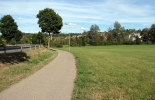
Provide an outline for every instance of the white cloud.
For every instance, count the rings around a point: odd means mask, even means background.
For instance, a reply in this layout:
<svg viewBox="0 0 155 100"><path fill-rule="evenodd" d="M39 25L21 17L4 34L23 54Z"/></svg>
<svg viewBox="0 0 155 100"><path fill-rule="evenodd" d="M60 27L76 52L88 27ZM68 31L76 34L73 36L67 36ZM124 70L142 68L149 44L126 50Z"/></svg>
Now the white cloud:
<svg viewBox="0 0 155 100"><path fill-rule="evenodd" d="M86 28L82 27L81 26L81 30L86 30Z"/></svg>
<svg viewBox="0 0 155 100"><path fill-rule="evenodd" d="M70 26L75 26L77 24L72 23L70 23L66 25Z"/></svg>
<svg viewBox="0 0 155 100"><path fill-rule="evenodd" d="M145 4L141 5L136 4L131 0L106 0L99 2L83 2L80 4L76 4L65 2L53 0L54 1L30 1L32 2L24 1L0 1L0 15L9 14L13 15L14 16L18 16L16 19L17 21L20 25L25 24L30 24L37 25L37 20L36 16L39 11L40 10L48 7L53 9L62 16L64 24L66 22L71 22L70 24L75 27L74 23L78 23L97 24L104 24L108 25L112 23L117 20L118 21L122 23L139 23L143 24L148 23L146 24L155 22L155 17L154 8L150 5ZM81 26L80 26L75 30L79 30Z"/></svg>

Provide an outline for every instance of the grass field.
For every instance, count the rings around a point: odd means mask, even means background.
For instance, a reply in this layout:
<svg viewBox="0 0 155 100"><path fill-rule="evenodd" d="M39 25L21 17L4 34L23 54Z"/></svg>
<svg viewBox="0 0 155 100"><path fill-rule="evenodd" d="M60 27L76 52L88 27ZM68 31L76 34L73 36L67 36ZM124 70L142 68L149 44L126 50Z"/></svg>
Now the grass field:
<svg viewBox="0 0 155 100"><path fill-rule="evenodd" d="M75 82L74 92L73 95L72 99L75 100L155 100L155 45L136 45L132 46L100 46L76 47L72 47L70 51L74 54L77 61L77 78ZM65 48L66 50L69 48Z"/></svg>
<svg viewBox="0 0 155 100"><path fill-rule="evenodd" d="M44 48L40 48L40 49L33 50L29 50L24 52L13 53L9 54L0 54L0 92L5 89L12 85L12 84L16 83L22 79L26 77L40 69L47 64L53 59L57 56L57 52L52 51Z"/></svg>

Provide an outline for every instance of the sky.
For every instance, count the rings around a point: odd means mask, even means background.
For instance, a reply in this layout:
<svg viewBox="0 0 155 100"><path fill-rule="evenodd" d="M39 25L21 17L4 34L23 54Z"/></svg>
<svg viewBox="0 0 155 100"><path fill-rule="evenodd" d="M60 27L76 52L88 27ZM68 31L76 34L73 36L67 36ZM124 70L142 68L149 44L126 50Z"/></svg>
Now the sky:
<svg viewBox="0 0 155 100"><path fill-rule="evenodd" d="M23 32L30 33L35 33L39 31L41 31L38 24L37 25L38 20L36 17L39 11L45 8L51 8L62 17L64 25L63 26L60 32L67 33L71 32L76 33L80 33L84 31L88 31L89 30L91 25L95 24L99 25L101 33L102 32L107 31L109 27L113 28L113 25L115 21L116 21L120 22L122 26L123 26L127 29L142 29L146 27L148 28L152 26L151 25L155 23L155 0L0 0L0 18L8 14L12 16L17 24L19 29ZM69 24L69 26L65 25L65 23Z"/></svg>

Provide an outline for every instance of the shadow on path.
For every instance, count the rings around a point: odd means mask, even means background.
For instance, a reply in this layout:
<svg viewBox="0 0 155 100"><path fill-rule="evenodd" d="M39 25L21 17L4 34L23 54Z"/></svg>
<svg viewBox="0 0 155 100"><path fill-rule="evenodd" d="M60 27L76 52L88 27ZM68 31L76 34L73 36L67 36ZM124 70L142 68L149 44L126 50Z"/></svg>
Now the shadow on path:
<svg viewBox="0 0 155 100"><path fill-rule="evenodd" d="M22 62L27 61L31 58L28 56L27 55L27 54L23 52L16 52L14 53L0 54L0 62L4 63L8 63L12 64Z"/></svg>

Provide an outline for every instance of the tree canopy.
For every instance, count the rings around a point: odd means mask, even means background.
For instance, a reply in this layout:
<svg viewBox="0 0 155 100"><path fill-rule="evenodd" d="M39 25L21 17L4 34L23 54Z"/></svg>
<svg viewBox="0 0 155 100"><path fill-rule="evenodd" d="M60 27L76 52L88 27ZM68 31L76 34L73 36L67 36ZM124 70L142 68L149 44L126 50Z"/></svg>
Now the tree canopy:
<svg viewBox="0 0 155 100"><path fill-rule="evenodd" d="M13 38L15 37L16 33L18 33L18 27L16 23L12 17L11 15L6 15L2 17L0 21L0 32L2 33L2 37L6 39L8 41L9 41Z"/></svg>
<svg viewBox="0 0 155 100"><path fill-rule="evenodd" d="M145 28L141 31L140 35L141 34L143 42L144 42L148 43L149 39L149 33L148 35L149 29L150 28Z"/></svg>
<svg viewBox="0 0 155 100"><path fill-rule="evenodd" d="M62 19L54 10L49 8L45 8L44 10L40 10L38 14L37 15L38 20L39 18L38 22L40 29L41 27L42 32L44 32L49 33L50 36L50 33L56 34L57 33L59 33L59 31L61 28L63 24L62 23Z"/></svg>
<svg viewBox="0 0 155 100"><path fill-rule="evenodd" d="M149 32L150 38L153 43L155 43L155 24L152 24L151 28Z"/></svg>
<svg viewBox="0 0 155 100"><path fill-rule="evenodd" d="M40 29L41 27L42 32L48 33L49 34L48 45L48 50L50 47L51 33L54 34L55 34L59 33L60 29L61 29L63 24L62 25L62 20L61 16L58 15L54 10L49 8L45 8L44 10L40 10L38 14L37 15L38 20L39 18L38 22Z"/></svg>
<svg viewBox="0 0 155 100"><path fill-rule="evenodd" d="M117 21L115 21L114 25L114 29L119 30L120 30L121 26L121 24Z"/></svg>
<svg viewBox="0 0 155 100"><path fill-rule="evenodd" d="M98 33L100 30L98 25L95 24L91 26L90 29L90 30L87 35L88 41L88 43L92 45L96 45L96 44L99 40L99 36L98 38L99 34Z"/></svg>
<svg viewBox="0 0 155 100"><path fill-rule="evenodd" d="M16 42L19 42L23 36L23 34L19 29L16 33L14 38Z"/></svg>
<svg viewBox="0 0 155 100"><path fill-rule="evenodd" d="M100 30L98 25L95 24L90 27L90 31L95 32L99 32Z"/></svg>

